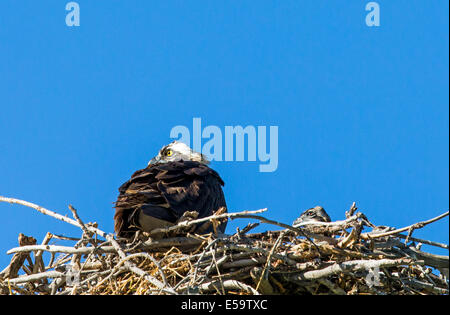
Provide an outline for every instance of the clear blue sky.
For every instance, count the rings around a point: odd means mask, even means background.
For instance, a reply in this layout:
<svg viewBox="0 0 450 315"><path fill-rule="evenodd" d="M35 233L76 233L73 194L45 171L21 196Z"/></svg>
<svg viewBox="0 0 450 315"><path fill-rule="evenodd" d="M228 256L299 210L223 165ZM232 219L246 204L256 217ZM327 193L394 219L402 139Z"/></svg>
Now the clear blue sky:
<svg viewBox="0 0 450 315"><path fill-rule="evenodd" d="M65 0L1 0L0 7L0 195L24 199L69 216L68 204L74 204L84 221L97 221L103 230L113 232L113 203L117 196L117 189L135 170L145 167L161 146L170 142L169 132L176 125L192 126L192 117L201 117L204 125L279 126L279 166L274 173L260 173L256 162L217 162L212 165L227 183L224 189L230 211L269 207L266 216L289 224L306 208L322 204L333 219L341 219L354 200L373 223L399 227L433 217L447 210L449 205L449 32L449 1L404 0L392 1L380 0L382 26L369 28L365 23L367 1L308 1L294 0L272 1L171 1L96 1L80 0L81 27L66 27ZM47 231L74 236L80 236L78 229L21 206L0 204L2 219L0 234L0 269L11 259L4 253L16 245L19 232L36 237L40 243ZM413 235L449 243L448 218ZM248 222L240 219L229 224L228 233Z"/></svg>

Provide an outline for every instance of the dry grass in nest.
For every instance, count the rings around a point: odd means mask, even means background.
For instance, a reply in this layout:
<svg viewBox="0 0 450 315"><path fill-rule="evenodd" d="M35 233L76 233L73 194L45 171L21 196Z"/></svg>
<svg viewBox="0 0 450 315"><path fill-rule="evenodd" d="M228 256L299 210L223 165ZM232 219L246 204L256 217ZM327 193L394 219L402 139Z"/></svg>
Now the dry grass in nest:
<svg viewBox="0 0 450 315"><path fill-rule="evenodd" d="M87 294L91 295L204 294L330 294L347 295L387 294L400 295L423 294L448 295L448 279L449 257L421 251L421 243L447 249L449 245L413 238L413 231L448 216L447 212L435 218L398 229L389 229L373 225L363 213L357 211L355 204L346 213L346 219L329 223L317 222L295 227L259 216L267 209L214 215L200 220L215 222L219 220L251 218L284 229L257 233L249 233L259 223L251 223L234 234L220 237L213 235L192 235L181 232L199 220L183 222L164 231L171 237L156 240L144 235L137 235L133 240L119 239L102 231L94 224L84 224L72 206L74 220L59 215L36 205L15 199L0 197L0 201L19 203L29 206L43 213L80 227L82 234L80 238L65 238L49 233L38 245L36 239L19 234L19 246L7 252L13 255L10 263L0 274L0 294L50 295ZM51 240L62 240L72 242L72 246L49 245Z"/></svg>

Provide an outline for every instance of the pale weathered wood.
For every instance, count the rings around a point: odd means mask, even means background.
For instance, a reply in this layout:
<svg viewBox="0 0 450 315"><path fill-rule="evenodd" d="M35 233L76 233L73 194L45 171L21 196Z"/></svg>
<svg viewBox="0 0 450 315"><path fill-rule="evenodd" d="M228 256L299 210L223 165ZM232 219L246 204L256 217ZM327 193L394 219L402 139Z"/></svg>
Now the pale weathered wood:
<svg viewBox="0 0 450 315"><path fill-rule="evenodd" d="M24 242L33 239L21 236L20 246L9 250L7 254L14 254L10 264L0 275L0 294L52 294L63 295L86 294L182 294L352 294L448 294L448 256L430 254L401 240L414 241L419 240L412 236L413 231L448 216L448 212L435 218L399 229L375 227L353 203L344 220L332 222L308 222L295 227L257 215L267 209L231 213L216 213L212 216L196 220L189 219L169 228L156 231L173 237L154 240L144 233L137 233L133 239L117 238L82 220L73 206L69 206L74 220L34 204L12 198L0 197L0 201L10 202L27 206L52 217L80 228L81 237L54 237L49 232L40 244ZM233 235L195 235L187 234L191 226L199 223L208 224L225 219L252 219L284 229L250 234L246 233L258 224L248 224ZM48 243L51 239L74 243L73 247ZM46 251L51 254L50 262L44 268L43 255ZM447 244L429 241L430 245L447 248ZM373 228L371 232L362 231L367 228ZM19 275L21 267L26 274ZM408 235L398 234L407 231Z"/></svg>

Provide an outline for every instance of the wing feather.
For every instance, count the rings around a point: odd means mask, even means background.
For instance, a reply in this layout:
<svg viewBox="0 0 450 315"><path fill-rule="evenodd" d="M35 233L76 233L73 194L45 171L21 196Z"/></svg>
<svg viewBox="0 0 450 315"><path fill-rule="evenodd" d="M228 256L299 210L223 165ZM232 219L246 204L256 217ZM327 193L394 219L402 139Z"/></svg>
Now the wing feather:
<svg viewBox="0 0 450 315"><path fill-rule="evenodd" d="M178 161L162 164L156 164L135 172L130 179L119 188L119 195L115 204L116 212L114 217L115 221L115 230L118 235L124 236L129 232L135 231L138 227L137 219L140 210L147 215L174 223L187 211L195 211L199 212L199 218L211 215L222 206L226 208L226 204L222 189L224 182L216 172L202 163L191 161ZM220 231L224 232L226 223L219 227Z"/></svg>

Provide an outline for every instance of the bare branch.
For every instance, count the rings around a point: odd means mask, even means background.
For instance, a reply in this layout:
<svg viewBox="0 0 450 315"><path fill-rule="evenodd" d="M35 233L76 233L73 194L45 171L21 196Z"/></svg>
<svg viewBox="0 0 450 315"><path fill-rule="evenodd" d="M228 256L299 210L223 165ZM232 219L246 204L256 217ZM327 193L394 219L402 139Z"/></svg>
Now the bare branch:
<svg viewBox="0 0 450 315"><path fill-rule="evenodd" d="M416 223L402 228L387 232L376 234L364 233L360 236L364 239L373 239L397 234L406 231L413 229L418 229L422 228L427 225L437 221L449 215L449 211L446 212L434 218L430 219L429 220Z"/></svg>
<svg viewBox="0 0 450 315"><path fill-rule="evenodd" d="M69 218L65 216L59 214L55 212L44 208L38 205L25 201L13 198L9 198L1 196L0 197L0 202L4 202L22 205L28 207L32 208L43 214L47 215L59 220L81 228L83 227L75 220ZM92 227L88 227L88 229L92 232L102 236L102 237L106 237L106 233L102 231L99 229Z"/></svg>

